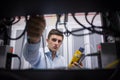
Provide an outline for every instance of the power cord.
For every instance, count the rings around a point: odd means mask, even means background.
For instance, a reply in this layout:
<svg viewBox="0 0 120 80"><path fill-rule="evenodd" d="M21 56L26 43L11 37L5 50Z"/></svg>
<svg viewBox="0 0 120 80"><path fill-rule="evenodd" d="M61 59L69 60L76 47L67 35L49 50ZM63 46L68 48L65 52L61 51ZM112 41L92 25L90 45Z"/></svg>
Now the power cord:
<svg viewBox="0 0 120 80"><path fill-rule="evenodd" d="M21 58L17 54L7 53L6 69L10 69L11 68L11 64L10 63L11 63L13 57L17 57L19 61L19 68L18 69L20 69L21 68ZM9 64L10 64L10 65Z"/></svg>

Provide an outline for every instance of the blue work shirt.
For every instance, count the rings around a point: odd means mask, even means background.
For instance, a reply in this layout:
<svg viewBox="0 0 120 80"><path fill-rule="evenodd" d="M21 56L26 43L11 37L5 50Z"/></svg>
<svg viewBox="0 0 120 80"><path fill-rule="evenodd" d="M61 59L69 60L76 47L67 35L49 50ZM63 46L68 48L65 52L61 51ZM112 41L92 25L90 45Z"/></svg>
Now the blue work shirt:
<svg viewBox="0 0 120 80"><path fill-rule="evenodd" d="M56 58L52 59L52 54L50 50L49 50L47 46L45 49L46 50L40 49L40 43L34 44L29 44L28 41L25 45L23 55L26 61L27 60L32 66L32 68L39 69L49 69L62 68L66 68L67 67L66 64L64 57L60 55L59 55L57 52L55 57Z"/></svg>

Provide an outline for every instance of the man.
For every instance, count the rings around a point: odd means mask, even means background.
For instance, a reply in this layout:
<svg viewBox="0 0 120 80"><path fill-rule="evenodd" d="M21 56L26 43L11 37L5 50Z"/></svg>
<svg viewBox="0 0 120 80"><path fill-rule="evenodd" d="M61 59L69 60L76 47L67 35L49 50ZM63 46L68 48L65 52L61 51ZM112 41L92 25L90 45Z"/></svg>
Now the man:
<svg viewBox="0 0 120 80"><path fill-rule="evenodd" d="M49 32L48 37L46 40L48 44L47 46L48 47L44 49L46 50L41 50L39 49L40 45L40 40L41 42L40 37L41 37L46 25L46 23L44 17L45 16L41 16L37 15L39 16L31 16L29 20L28 20L26 24L27 28L27 31L28 41L25 46L23 56L24 54L25 59L31 64L33 68L38 69L51 69L60 68L67 67L66 64L65 60L62 56L58 54L57 50L58 50L62 43L64 38L63 34L55 29L53 29ZM78 63L74 63L73 66L73 67L77 65L78 66L80 67Z"/></svg>

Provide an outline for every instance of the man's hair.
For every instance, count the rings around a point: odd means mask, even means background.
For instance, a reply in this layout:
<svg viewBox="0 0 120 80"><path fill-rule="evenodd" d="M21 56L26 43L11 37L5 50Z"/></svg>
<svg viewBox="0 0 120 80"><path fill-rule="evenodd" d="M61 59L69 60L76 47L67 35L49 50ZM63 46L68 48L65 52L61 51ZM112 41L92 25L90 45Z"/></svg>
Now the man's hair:
<svg viewBox="0 0 120 80"><path fill-rule="evenodd" d="M48 36L48 40L49 39L51 35L57 35L62 37L63 38L64 38L63 33L55 29L53 29L49 32Z"/></svg>

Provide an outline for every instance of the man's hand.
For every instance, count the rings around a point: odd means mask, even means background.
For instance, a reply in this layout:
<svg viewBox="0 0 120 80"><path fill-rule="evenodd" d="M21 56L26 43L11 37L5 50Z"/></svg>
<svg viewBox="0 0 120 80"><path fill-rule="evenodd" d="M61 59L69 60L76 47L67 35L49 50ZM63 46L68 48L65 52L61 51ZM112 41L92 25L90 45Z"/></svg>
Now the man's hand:
<svg viewBox="0 0 120 80"><path fill-rule="evenodd" d="M79 69L83 68L83 65L81 61L80 63L74 62L72 65L72 69Z"/></svg>
<svg viewBox="0 0 120 80"><path fill-rule="evenodd" d="M40 41L40 37L41 37L44 30L46 26L46 22L43 15L38 15L34 16L30 16L30 17L26 24L27 28L27 33L29 40L30 43L36 43Z"/></svg>

